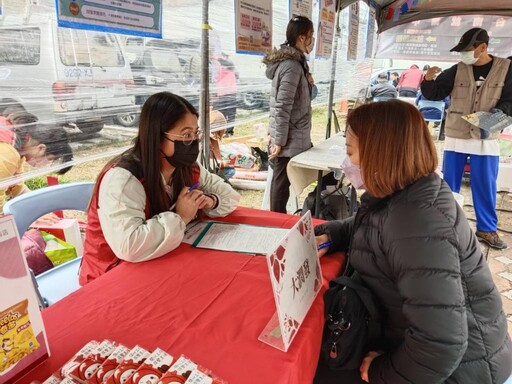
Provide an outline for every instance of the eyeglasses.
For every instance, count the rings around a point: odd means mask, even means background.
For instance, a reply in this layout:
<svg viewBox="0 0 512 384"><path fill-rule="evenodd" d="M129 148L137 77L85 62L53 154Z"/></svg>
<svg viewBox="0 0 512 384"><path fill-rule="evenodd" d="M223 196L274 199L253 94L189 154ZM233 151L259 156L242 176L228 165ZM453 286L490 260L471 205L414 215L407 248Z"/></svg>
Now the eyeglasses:
<svg viewBox="0 0 512 384"><path fill-rule="evenodd" d="M168 137L169 136L173 136L179 138L178 142L179 141L181 141L186 145L191 145L194 141L203 139L203 131L199 130L194 133L186 133L182 135L169 133L164 133L164 138L172 142L174 142L177 140L173 140Z"/></svg>

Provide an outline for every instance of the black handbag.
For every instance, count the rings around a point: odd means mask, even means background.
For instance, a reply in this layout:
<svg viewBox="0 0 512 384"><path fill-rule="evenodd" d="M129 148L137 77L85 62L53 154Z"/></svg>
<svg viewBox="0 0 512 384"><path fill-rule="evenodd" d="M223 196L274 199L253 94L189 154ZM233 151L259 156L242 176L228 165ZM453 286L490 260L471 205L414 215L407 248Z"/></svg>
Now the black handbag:
<svg viewBox="0 0 512 384"><path fill-rule="evenodd" d="M378 349L383 336L380 312L372 293L364 284L355 270L351 275L344 274L329 283L330 288L324 293L325 319L324 331L323 333L321 358L325 360L329 369L350 370L359 369L363 359L368 351Z"/></svg>

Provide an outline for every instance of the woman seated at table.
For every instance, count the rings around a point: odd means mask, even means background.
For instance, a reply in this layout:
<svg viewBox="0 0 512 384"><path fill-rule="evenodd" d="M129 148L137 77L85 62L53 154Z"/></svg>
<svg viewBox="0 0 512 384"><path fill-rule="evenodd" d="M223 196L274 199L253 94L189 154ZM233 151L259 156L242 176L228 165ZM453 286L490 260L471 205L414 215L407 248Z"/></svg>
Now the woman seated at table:
<svg viewBox="0 0 512 384"><path fill-rule="evenodd" d="M182 241L186 225L201 212L211 217L225 216L235 209L239 201L240 195L219 177L210 173L198 163L200 131L198 127L198 113L190 103L181 97L168 92L153 94L145 103L141 112L138 135L135 140L134 146L109 162L99 175L89 208L83 258L79 279L80 284L84 285L116 266L122 261L135 262L147 261L164 255L178 247Z"/></svg>
<svg viewBox="0 0 512 384"><path fill-rule="evenodd" d="M323 224L315 228L318 243L334 242L327 252L347 251L350 243L350 263L383 307L385 350L368 352L360 368L361 378L371 384L388 383L460 383L501 384L510 376L512 367L512 346L507 331L507 322L500 297L479 244L462 210L457 204L449 187L435 172L438 162L434 143L420 112L413 105L400 101L393 100L364 105L354 110L347 120L345 173L353 185L367 190L361 197L361 206L355 218Z"/></svg>

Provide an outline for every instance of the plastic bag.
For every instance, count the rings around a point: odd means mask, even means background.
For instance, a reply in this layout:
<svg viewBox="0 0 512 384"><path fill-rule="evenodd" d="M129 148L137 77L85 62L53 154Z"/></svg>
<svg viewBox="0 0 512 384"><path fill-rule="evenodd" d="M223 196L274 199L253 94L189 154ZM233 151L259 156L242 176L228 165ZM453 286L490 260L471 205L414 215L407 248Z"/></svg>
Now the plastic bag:
<svg viewBox="0 0 512 384"><path fill-rule="evenodd" d="M76 248L72 245L58 238L51 234L41 231L42 236L47 242L46 246L45 253L52 262L54 266L57 266L71 260L76 258L77 256Z"/></svg>

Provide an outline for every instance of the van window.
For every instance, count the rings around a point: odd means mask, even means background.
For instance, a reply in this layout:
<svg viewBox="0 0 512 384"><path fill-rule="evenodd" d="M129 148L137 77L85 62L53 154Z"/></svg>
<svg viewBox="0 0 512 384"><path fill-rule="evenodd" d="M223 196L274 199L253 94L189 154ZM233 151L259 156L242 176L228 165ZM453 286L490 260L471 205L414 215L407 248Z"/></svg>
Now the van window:
<svg viewBox="0 0 512 384"><path fill-rule="evenodd" d="M40 62L40 28L34 28L8 29L0 29L0 64L13 64L36 65Z"/></svg>
<svg viewBox="0 0 512 384"><path fill-rule="evenodd" d="M121 67L125 65L121 49L114 35L106 33L93 32L87 31L64 28L58 28L59 49L60 55L63 64L69 66L87 66L110 67Z"/></svg>

